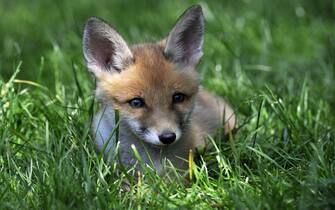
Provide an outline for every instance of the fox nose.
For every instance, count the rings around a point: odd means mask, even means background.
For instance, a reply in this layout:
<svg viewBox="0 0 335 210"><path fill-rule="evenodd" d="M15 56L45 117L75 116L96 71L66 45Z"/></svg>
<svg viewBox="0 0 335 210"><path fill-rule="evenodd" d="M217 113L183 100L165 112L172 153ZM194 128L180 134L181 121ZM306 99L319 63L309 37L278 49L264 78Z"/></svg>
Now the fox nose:
<svg viewBox="0 0 335 210"><path fill-rule="evenodd" d="M166 144L170 144L174 142L176 138L176 134L173 132L163 132L160 136L159 134L159 139L162 143L168 145Z"/></svg>

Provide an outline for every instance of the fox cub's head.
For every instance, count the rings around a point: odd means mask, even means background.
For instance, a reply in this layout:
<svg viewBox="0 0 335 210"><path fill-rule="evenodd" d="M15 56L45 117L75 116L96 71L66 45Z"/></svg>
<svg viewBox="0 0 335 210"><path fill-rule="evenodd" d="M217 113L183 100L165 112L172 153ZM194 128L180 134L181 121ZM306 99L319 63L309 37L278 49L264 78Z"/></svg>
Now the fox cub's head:
<svg viewBox="0 0 335 210"><path fill-rule="evenodd" d="M170 144L180 139L190 119L199 85L198 78L195 68L202 55L202 50L204 31L204 19L201 6L193 6L184 12L170 32L167 38L157 43L148 43L129 46L121 36L107 23L97 18L89 18L86 24L83 39L83 49L88 68L97 77L97 86L96 93L98 98L105 104L109 104L120 111L122 118L134 134L146 142L156 145L163 145Z"/></svg>

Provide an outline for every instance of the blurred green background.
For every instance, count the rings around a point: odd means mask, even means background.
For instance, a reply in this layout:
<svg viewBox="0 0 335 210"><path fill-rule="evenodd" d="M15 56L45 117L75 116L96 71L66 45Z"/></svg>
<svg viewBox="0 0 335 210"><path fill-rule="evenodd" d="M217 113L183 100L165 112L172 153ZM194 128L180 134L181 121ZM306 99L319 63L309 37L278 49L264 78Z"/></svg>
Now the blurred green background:
<svg viewBox="0 0 335 210"><path fill-rule="evenodd" d="M328 94L321 94L334 104L334 65L335 33L334 24L335 16L334 1L330 0L317 1L295 0L276 1L258 0L192 1L100 1L82 0L78 1L22 0L10 1L0 0L0 76L6 80L10 77L19 61L23 61L22 70L18 77L22 79L32 80L52 88L58 78L66 84L73 82L73 65L77 66L80 72L84 71L81 43L82 32L85 21L89 16L98 16L110 22L125 38L130 43L156 40L165 36L173 25L176 19L186 8L195 3L200 3L203 7L206 18L206 32L205 55L200 67L205 83L207 78L212 78L220 74L227 76L236 74L236 64L242 70L251 81L250 85L257 87L262 87L266 84L276 86L280 89L283 83L291 83L288 87L294 89L296 83L300 84L304 79L309 80L317 95L327 90Z"/></svg>

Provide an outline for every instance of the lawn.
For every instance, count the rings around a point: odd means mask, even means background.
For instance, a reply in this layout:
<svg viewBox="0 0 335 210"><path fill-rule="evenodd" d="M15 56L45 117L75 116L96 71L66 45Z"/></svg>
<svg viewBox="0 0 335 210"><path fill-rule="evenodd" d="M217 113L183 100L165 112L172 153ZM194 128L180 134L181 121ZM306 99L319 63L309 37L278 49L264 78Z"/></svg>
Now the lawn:
<svg viewBox="0 0 335 210"><path fill-rule="evenodd" d="M112 1L18 0L12 1L0 0L0 209L319 209L335 209L335 5L334 1L293 0L273 1L260 0L190 1ZM114 162L107 162L96 152L90 130L91 120L98 106L94 98L94 80L85 67L82 51L82 33L85 20L90 16L98 16L112 23L129 43L154 41L166 36L178 16L194 2L202 5L206 19L206 33L203 58L198 68L203 85L216 94L226 97L235 109L239 118L239 128L236 134L225 140L212 139L216 146L202 156L192 168L193 180L186 186L182 178L161 177L151 170L146 170L141 178L130 183L129 189L125 189L124 182L129 175Z"/></svg>

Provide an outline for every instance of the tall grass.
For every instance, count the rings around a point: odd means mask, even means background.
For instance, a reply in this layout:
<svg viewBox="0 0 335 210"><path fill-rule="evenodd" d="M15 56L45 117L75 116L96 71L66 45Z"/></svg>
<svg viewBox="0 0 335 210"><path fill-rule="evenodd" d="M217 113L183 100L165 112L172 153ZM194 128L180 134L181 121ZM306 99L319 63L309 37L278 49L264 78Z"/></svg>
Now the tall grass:
<svg viewBox="0 0 335 210"><path fill-rule="evenodd" d="M219 95L226 96L237 112L240 120L238 133L226 140L211 137L214 147L198 158L192 167L192 181L187 185L182 177L161 177L149 168L135 180L131 180L127 190L124 185L129 176L117 163L104 161L101 155L96 153L90 130L91 121L97 107L93 96L94 82L84 66L81 47L82 28L86 18L90 16L99 16L111 22L130 43L156 40L165 36L180 13L195 1L150 1L146 2L114 1L34 1L0 1L0 180L0 209L143 209L147 208L160 209L172 208L191 209L225 208L246 209L333 209L335 205L335 129L335 29L334 24L335 6L332 1L229 1L201 1L206 17L205 54L199 68L203 85Z"/></svg>

